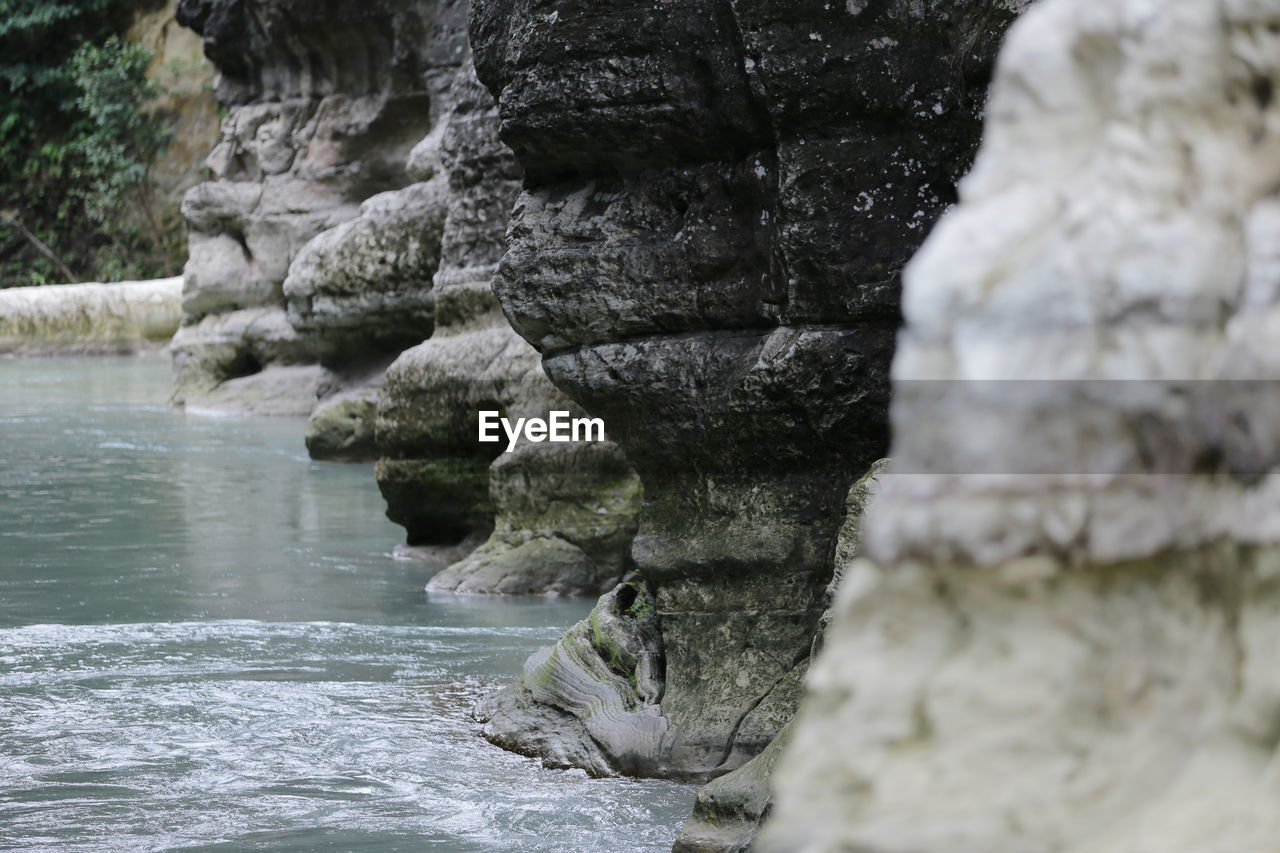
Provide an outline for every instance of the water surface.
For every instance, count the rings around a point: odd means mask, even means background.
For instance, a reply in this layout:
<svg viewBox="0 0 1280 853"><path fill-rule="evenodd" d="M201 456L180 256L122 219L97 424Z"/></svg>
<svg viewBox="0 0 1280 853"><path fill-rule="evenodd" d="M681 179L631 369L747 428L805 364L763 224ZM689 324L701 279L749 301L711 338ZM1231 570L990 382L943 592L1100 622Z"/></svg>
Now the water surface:
<svg viewBox="0 0 1280 853"><path fill-rule="evenodd" d="M166 408L170 366L164 358L0 360L0 850L667 851L692 802L692 788L662 782L589 779L580 772L552 771L483 742L467 712L478 694L518 672L524 658L586 613L589 601L428 596L421 591L433 568L390 558L401 531L386 520L370 467L312 463L302 448L303 424L293 421L183 417Z"/></svg>

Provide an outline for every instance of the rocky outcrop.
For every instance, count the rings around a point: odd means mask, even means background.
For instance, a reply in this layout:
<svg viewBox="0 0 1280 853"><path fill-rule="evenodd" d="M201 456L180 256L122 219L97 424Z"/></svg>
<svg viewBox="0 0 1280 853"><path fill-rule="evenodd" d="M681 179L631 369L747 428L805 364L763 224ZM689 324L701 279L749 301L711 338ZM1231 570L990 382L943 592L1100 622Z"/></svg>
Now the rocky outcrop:
<svg viewBox="0 0 1280 853"><path fill-rule="evenodd" d="M598 593L615 585L627 570L639 486L616 447L528 449L509 465L489 470L503 446L477 442L477 413L482 407L543 418L551 408L577 411L543 374L537 353L509 327L489 284L506 245L505 231L522 173L498 138L494 100L475 78L466 36L466 2L304 4L301 0L183 0L180 18L203 34L206 52L223 73L218 93L231 110L209 164L218 179L192 190L183 206L192 232L183 328L173 343L178 376L175 399L189 409L233 409L280 415L310 415L306 446L315 458L353 461L381 458L377 471L390 518L406 526L410 543L466 553L493 534L482 550L436 578L435 589L461 592Z"/></svg>
<svg viewBox="0 0 1280 853"><path fill-rule="evenodd" d="M772 780L775 767L790 739L795 723L793 718L761 753L736 770L713 780L699 790L692 815L683 828L673 847L673 853L748 853L759 829L772 804Z"/></svg>
<svg viewBox="0 0 1280 853"><path fill-rule="evenodd" d="M161 349L177 329L181 316L182 279L175 278L158 281L23 287L0 290L0 355L70 355L129 354L149 349Z"/></svg>
<svg viewBox="0 0 1280 853"><path fill-rule="evenodd" d="M313 344L311 348L321 362L338 367L389 352L399 352L429 336L433 328L434 304L429 285L438 266L447 199L442 179L416 183L403 190L380 194L363 203L358 217L318 236L297 253L284 284L290 325Z"/></svg>
<svg viewBox="0 0 1280 853"><path fill-rule="evenodd" d="M441 259L434 286L436 329L431 339L403 353L389 369L378 412L377 441L382 455L377 476L392 520L406 527L410 544L457 542L476 531L492 527L493 510L488 497L488 467L503 448L478 442L478 409L540 404L551 390L527 346L510 329L498 310L489 282L503 249L508 212L519 183L519 171L497 137L491 100L469 72L458 77L455 106L439 129L418 148L416 162L436 163L445 181L450 203L442 227Z"/></svg>
<svg viewBox="0 0 1280 853"><path fill-rule="evenodd" d="M655 597L665 655L662 742L652 746L647 728L604 747L612 767L655 775L705 780L735 769L763 750L791 717L824 601L844 499L851 484L887 447L888 366L898 314L898 272L947 202L973 154L991 58L1013 10L1000 3L777 3L749 0L715 4L623 2L588 11L568 3L552 9L527 0L475 0L471 36L479 74L499 99L503 135L527 173L495 288L517 330L539 350L552 380L593 415L600 415L641 475L646 496L634 556ZM547 748L531 724L507 726L502 742L531 753Z"/></svg>
<svg viewBox="0 0 1280 853"><path fill-rule="evenodd" d="M478 442L478 411L498 410L508 417L546 417L551 409L582 413L547 380L535 350L512 330L492 293L491 280L506 246L505 233L510 210L520 186L520 172L509 150L499 141L494 101L466 66L453 90L454 106L447 121L416 152L417 162L438 161L449 201L434 289L436 328L432 338L402 354L389 370L378 408L376 442L383 456L376 471L392 519L406 527L410 544L448 545L492 533L477 551L433 577L428 588L437 592L597 594L616 585L629 568L639 490L635 475L615 445L526 445L500 457L505 445Z"/></svg>
<svg viewBox="0 0 1280 853"><path fill-rule="evenodd" d="M153 55L146 76L159 92L149 108L172 134L168 144L149 166L148 176L153 186L145 211L138 211L139 227L145 232L168 238L179 255L185 248L184 229L180 206L184 194L203 180L204 161L219 137L218 105L213 94L214 69L204 56L200 38L176 20L178 0L132 3L136 10L124 39L140 45ZM175 273L180 269L185 257L180 256L165 259Z"/></svg>
<svg viewBox="0 0 1280 853"><path fill-rule="evenodd" d="M674 846L674 853L740 853L750 849L773 804L773 776L775 767L790 741L795 722L794 717L761 753L736 770L712 780L699 791L693 810ZM867 509L879 490L881 479L888 466L887 460L879 460L851 488L846 498L844 520L838 537L833 578L826 590L826 609L823 613L810 655L810 665L822 647L827 628L833 616L835 596L846 570L862 552L862 533Z"/></svg>
<svg viewBox="0 0 1280 853"><path fill-rule="evenodd" d="M518 685L482 699L475 710L486 737L498 745L539 757L552 767L580 767L595 775L664 775L669 726L661 708L666 686L666 655L652 591L637 575L602 598L587 619L570 630L555 646L544 648L528 660ZM674 846L677 853L747 850L772 804L771 773L789 738L789 722L761 753L737 769L710 782L699 792L693 813ZM845 502L845 518L838 539L836 577L826 591L828 611L841 570L859 554L864 511L877 490L886 461L880 460L850 489Z"/></svg>
<svg viewBox="0 0 1280 853"><path fill-rule="evenodd" d="M637 476L616 444L608 442L600 444L543 445L524 444L494 461L489 470L489 495L495 514L495 529L487 541L473 553L434 576L429 583L428 590L467 593L587 595L612 587L631 569L630 551L641 492Z"/></svg>
<svg viewBox="0 0 1280 853"><path fill-rule="evenodd" d="M326 367L347 368L342 355L351 355L361 375L380 357L384 366L403 347L431 333L430 280L439 246L428 221L439 216L439 198L428 188L411 188L405 165L411 149L430 131L439 94L455 73L459 56L442 54L431 34L448 28L447 16L430 3L346 2L319 4L297 0L182 0L177 19L202 35L205 52L220 72L216 95L229 110L219 142L206 162L215 180L193 188L182 205L190 236L190 258L185 269L184 330L178 347L176 403L231 403L220 387L229 380L248 386L271 365L322 361ZM297 384L279 390L294 397L291 410L305 414L313 409L318 394L346 387L341 368L327 374L315 368L296 372ZM287 322L285 284L292 262L316 236L359 217L358 221L307 250L289 293L288 305L298 325ZM223 357L237 328L252 330L236 359ZM393 203L377 194L403 189ZM426 221L420 231L408 222L417 216ZM369 233L385 223L389 235ZM286 362L271 358L286 349Z"/></svg>
<svg viewBox="0 0 1280 853"><path fill-rule="evenodd" d="M176 381L174 399L188 410L237 411L282 416L305 416L313 409L322 373L281 309L271 306L230 312L209 316L196 326L184 325L175 334L170 345L175 367Z"/></svg>
<svg viewBox="0 0 1280 853"><path fill-rule="evenodd" d="M1280 680L1270 661L1277 637L1275 570L1280 563L1274 382L1280 371L1272 342L1280 313L1280 156L1275 87L1280 77L1280 8L1275 3L1044 0L1011 33L992 96L986 141L955 212L941 223L908 271L905 294L906 325L894 366L894 469L870 510L864 559L851 566L791 744L778 769L776 810L755 848L762 851L893 850L946 853L1267 851L1280 833L1274 773Z"/></svg>
<svg viewBox="0 0 1280 853"><path fill-rule="evenodd" d="M668 726L659 705L663 692L663 652L654 599L643 580L631 579L602 596L586 620L575 625L555 645L538 650L525 664L519 692L507 691L484 699L477 707L477 716L485 725L485 736L495 743L518 752L541 757L548 766L563 768L577 767L599 776L627 773L640 776L653 775L661 766L663 746ZM567 738L560 735L566 725L582 728L584 737Z"/></svg>
<svg viewBox="0 0 1280 853"><path fill-rule="evenodd" d="M304 442L312 459L356 462L375 461L378 454L373 426L376 418L377 397L381 389L380 383L374 379L369 382L331 396L318 405L310 416Z"/></svg>
<svg viewBox="0 0 1280 853"><path fill-rule="evenodd" d="M545 417L551 409L583 413L548 382L535 351L509 328L484 279L437 284L440 316L457 322L442 321L433 338L404 353L390 368L378 405L376 441L381 454L376 474L392 520L406 527L409 544L439 546L471 539L484 544L431 579L427 589L439 592L519 594L596 594L615 585L631 566L629 554L640 496L639 480L615 444L524 444L505 454L503 445L478 442L478 411L495 409L510 418Z"/></svg>

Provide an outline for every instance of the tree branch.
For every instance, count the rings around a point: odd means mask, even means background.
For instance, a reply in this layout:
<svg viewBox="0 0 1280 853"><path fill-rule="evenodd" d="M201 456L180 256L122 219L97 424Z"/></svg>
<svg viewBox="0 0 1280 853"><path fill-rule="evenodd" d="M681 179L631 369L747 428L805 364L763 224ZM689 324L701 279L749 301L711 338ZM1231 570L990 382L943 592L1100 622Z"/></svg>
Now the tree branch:
<svg viewBox="0 0 1280 853"><path fill-rule="evenodd" d="M53 250L20 222L15 212L5 210L0 212L0 217L7 224L14 228L52 262L60 268L70 283L79 283L78 279L72 271Z"/></svg>

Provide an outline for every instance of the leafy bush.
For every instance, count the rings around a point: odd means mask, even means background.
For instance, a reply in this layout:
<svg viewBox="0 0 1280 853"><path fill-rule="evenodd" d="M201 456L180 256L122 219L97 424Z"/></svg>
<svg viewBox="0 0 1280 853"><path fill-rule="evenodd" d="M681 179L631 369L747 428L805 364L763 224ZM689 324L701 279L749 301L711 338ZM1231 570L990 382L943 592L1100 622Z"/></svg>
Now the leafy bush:
<svg viewBox="0 0 1280 853"><path fill-rule="evenodd" d="M84 280L143 278L174 273L181 260L181 236L158 227L152 210L149 166L169 141L161 123L145 108L158 92L147 80L148 52L115 36L136 4L123 0L0 0L0 287L64 281L70 276Z"/></svg>

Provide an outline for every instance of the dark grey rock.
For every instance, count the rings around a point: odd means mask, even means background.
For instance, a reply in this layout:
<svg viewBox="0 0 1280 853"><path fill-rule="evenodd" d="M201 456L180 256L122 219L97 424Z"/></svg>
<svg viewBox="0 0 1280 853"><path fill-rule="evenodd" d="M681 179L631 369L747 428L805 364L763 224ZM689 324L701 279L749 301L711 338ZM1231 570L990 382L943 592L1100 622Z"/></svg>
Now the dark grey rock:
<svg viewBox="0 0 1280 853"><path fill-rule="evenodd" d="M580 411L547 380L536 352L510 328L489 284L506 247L505 233L522 174L499 135L493 98L475 77L467 42L465 0L394 2L390 0L183 0L180 19L201 33L206 51L222 74L217 93L230 112L209 165L216 179L193 189L183 205L191 234L182 330L175 342L176 402L187 406L311 416L306 443L314 458L355 462L378 458L377 476L392 519L407 528L409 542L455 558L494 533L482 551L436 578L435 588L451 591L597 594L612 587L629 568L639 483L615 446L572 452L546 446L521 453L522 463L490 473L489 465L501 448L476 442L476 411L482 407L545 417L550 408Z"/></svg>
<svg viewBox="0 0 1280 853"><path fill-rule="evenodd" d="M362 387L327 398L310 415L305 442L312 459L351 462L368 462L378 458L374 435L374 425L378 387Z"/></svg>
<svg viewBox="0 0 1280 853"><path fill-rule="evenodd" d="M761 753L737 769L708 783L699 790L691 817L682 830L673 847L673 853L747 853L763 821L769 813L773 799L771 782L774 768L788 743L795 723L794 717Z"/></svg>
<svg viewBox="0 0 1280 853"><path fill-rule="evenodd" d="M641 494L639 480L615 443L554 445L523 443L490 465L489 493L495 509L496 526L488 541L473 553L431 578L428 591L469 593L595 595L614 588L631 567L630 551Z"/></svg>
<svg viewBox="0 0 1280 853"><path fill-rule="evenodd" d="M429 340L403 353L390 368L377 412L378 477L391 519L406 527L410 544L451 544L482 531L493 535L473 554L436 575L427 588L439 592L519 594L598 594L615 586L631 565L630 552L640 491L637 477L615 445L525 445L500 457L505 445L478 441L478 411L499 410L509 417L546 417L552 409L584 414L547 379L536 351L510 328L489 284L506 247L505 233L510 210L519 190L521 174L509 150L499 141L497 111L491 97L469 70L462 71L452 91L452 112L411 157L414 170L436 172L447 180L448 214L444 221L440 264L434 287L435 333Z"/></svg>
<svg viewBox="0 0 1280 853"><path fill-rule="evenodd" d="M693 811L676 842L673 853L733 853L749 850L752 842L771 809L773 801L772 772L788 743L795 720L794 716L761 753L736 770L712 780L699 791ZM846 569L862 552L862 533L865 513L879 486L879 479L888 466L888 460L879 460L850 489L845 502L845 515L837 541L834 576L826 591L826 608L820 621L810 658L810 664L820 650L827 626L833 617L836 591Z"/></svg>
<svg viewBox="0 0 1280 853"><path fill-rule="evenodd" d="M642 762L644 773L707 780L739 767L769 744L795 711L800 681L823 610L846 493L854 480L887 451L888 363L899 315L899 272L947 203L974 153L994 51L1014 12L988 0L850 2L754 0L648 2L621 0L604 8L529 0L475 0L470 26L478 73L498 99L503 136L527 174L494 288L515 328L541 352L551 381L605 424L642 477L645 495L634 559L656 598L665 655L664 736L659 752ZM543 735L512 728L501 741L535 753Z"/></svg>

